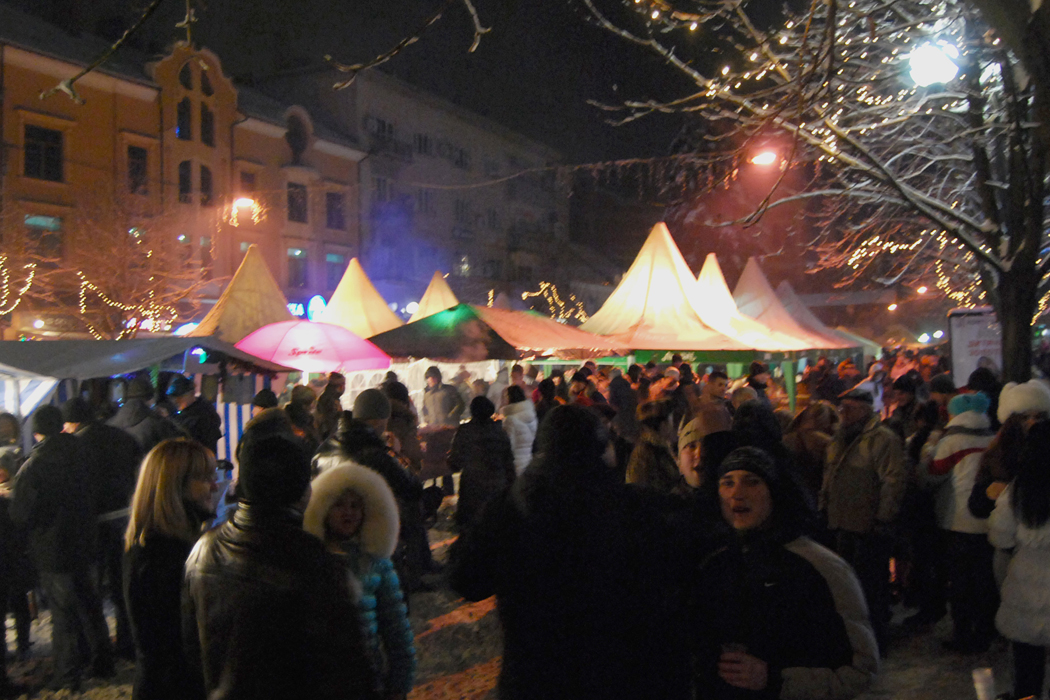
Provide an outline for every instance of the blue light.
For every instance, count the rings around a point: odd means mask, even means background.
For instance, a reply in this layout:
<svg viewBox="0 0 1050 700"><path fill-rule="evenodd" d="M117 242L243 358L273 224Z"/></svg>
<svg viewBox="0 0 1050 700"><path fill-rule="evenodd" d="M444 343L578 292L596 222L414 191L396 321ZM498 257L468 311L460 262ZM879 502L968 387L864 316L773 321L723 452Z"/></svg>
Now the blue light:
<svg viewBox="0 0 1050 700"><path fill-rule="evenodd" d="M325 310L326 306L326 301L321 295L315 295L308 300L306 308L306 316L308 320L313 321L317 320Z"/></svg>
<svg viewBox="0 0 1050 700"><path fill-rule="evenodd" d="M306 312L303 303L298 303L290 302L286 305L289 311L293 316L300 318L304 316Z"/></svg>

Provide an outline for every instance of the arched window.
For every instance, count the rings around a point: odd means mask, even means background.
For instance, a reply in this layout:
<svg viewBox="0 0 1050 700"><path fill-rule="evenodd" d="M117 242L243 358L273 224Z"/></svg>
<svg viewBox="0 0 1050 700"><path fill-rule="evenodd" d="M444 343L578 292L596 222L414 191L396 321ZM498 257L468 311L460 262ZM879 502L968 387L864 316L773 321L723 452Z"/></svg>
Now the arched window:
<svg viewBox="0 0 1050 700"><path fill-rule="evenodd" d="M200 184L201 206L208 206L212 205L214 201L213 192L213 188L212 173L209 167L202 165L200 167Z"/></svg>
<svg viewBox="0 0 1050 700"><path fill-rule="evenodd" d="M191 203L193 190L192 183L192 165L190 160L180 162L178 167L179 187L179 201L183 203Z"/></svg>
<svg viewBox="0 0 1050 700"><path fill-rule="evenodd" d="M193 79L191 65L191 61L187 61L180 70L178 77L180 83L186 90L193 90Z"/></svg>
<svg viewBox="0 0 1050 700"><path fill-rule="evenodd" d="M302 156L309 144L309 133L305 124L301 118L293 114L287 118L287 130L285 137L292 153L292 165L300 165Z"/></svg>
<svg viewBox="0 0 1050 700"><path fill-rule="evenodd" d="M214 114L207 105L202 102L201 107L200 122L201 142L209 146L214 146Z"/></svg>
<svg viewBox="0 0 1050 700"><path fill-rule="evenodd" d="M189 98L184 98L178 103L177 110L176 137L180 140L192 140L192 118L191 114L192 106Z"/></svg>
<svg viewBox="0 0 1050 700"><path fill-rule="evenodd" d="M214 92L211 82L206 69L202 66L202 70L200 75L201 91L205 96L212 96Z"/></svg>

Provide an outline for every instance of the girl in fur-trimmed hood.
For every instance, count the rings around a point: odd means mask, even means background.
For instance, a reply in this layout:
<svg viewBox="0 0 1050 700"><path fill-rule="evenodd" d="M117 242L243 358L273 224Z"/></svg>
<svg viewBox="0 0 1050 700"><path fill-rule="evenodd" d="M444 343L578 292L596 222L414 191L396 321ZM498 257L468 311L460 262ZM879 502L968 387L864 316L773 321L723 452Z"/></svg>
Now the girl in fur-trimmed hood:
<svg viewBox="0 0 1050 700"><path fill-rule="evenodd" d="M351 578L351 585L358 593L357 604L363 632L386 697L405 697L413 685L416 664L413 633L409 622L400 583L390 558L397 544L399 525L398 509L393 494L383 478L373 470L344 459L325 471L312 482L312 494L304 516L304 529L324 542L330 551L345 563Z"/></svg>

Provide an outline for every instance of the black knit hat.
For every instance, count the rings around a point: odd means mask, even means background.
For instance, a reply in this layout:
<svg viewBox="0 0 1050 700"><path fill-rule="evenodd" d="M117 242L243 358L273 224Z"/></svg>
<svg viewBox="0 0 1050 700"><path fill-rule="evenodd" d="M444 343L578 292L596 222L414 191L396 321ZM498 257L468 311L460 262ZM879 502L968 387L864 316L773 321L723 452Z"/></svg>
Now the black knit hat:
<svg viewBox="0 0 1050 700"><path fill-rule="evenodd" d="M734 449L720 464L717 472L719 478L732 471L741 470L751 472L758 475L769 484L774 484L780 481L776 465L772 457L762 449L747 446Z"/></svg>
<svg viewBox="0 0 1050 700"><path fill-rule="evenodd" d="M61 410L57 407L49 404L40 407L33 413L31 424L32 433L50 437L60 434L62 431L64 422Z"/></svg>
<svg viewBox="0 0 1050 700"><path fill-rule="evenodd" d="M63 404L61 409L64 422L77 424L91 422L94 416L90 404L83 398L78 396L70 399Z"/></svg>
<svg viewBox="0 0 1050 700"><path fill-rule="evenodd" d="M310 482L311 471L309 459L301 447L285 437L275 436L250 441L239 454L239 471L238 492L241 499L252 504L267 507L284 507L294 504L302 498Z"/></svg>
<svg viewBox="0 0 1050 700"><path fill-rule="evenodd" d="M271 389L263 388L255 396L252 401L252 405L264 409L272 408L278 406L278 399L276 395Z"/></svg>

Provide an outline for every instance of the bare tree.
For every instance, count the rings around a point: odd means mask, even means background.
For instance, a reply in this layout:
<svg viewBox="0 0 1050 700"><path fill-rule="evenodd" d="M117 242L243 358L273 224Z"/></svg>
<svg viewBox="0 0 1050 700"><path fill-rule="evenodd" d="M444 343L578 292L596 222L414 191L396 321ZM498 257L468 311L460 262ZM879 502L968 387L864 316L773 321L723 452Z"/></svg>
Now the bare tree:
<svg viewBox="0 0 1050 700"><path fill-rule="evenodd" d="M1030 28L1046 25L1048 7L1033 10L1026 2L1011 2L1013 15L1000 16L999 2L936 0L816 0L774 13L762 12L756 0L581 0L593 20L622 38L652 50L690 84L687 92L668 100L642 100L609 107L629 121L659 111L689 111L713 136L697 156L714 184L730 179L762 148L777 148L785 176L769 187L752 220L769 208L807 200L821 266L844 270L844 282L907 283L934 277L938 287L959 304L989 303L996 309L1003 329L1004 373L1008 379L1025 380L1031 374L1031 320L1045 307L1050 289L1046 197L1050 83L1045 35ZM959 72L922 87L911 75L917 63L950 60ZM788 171L806 174L800 187L784 187Z"/></svg>
<svg viewBox="0 0 1050 700"><path fill-rule="evenodd" d="M199 237L212 239L219 216L188 214L178 211L158 214L139 197L131 195L121 198L100 191L71 207L65 217L43 216L18 202L9 204L0 223L7 256L6 268L22 272L9 282L10 294L21 293L31 308L46 309L52 317L75 320L67 330L89 334L96 339L120 339L134 337L139 330L168 330L180 318L189 318L198 310L202 289L210 283L210 248L198 249L194 244ZM4 286L0 278L0 297Z"/></svg>

